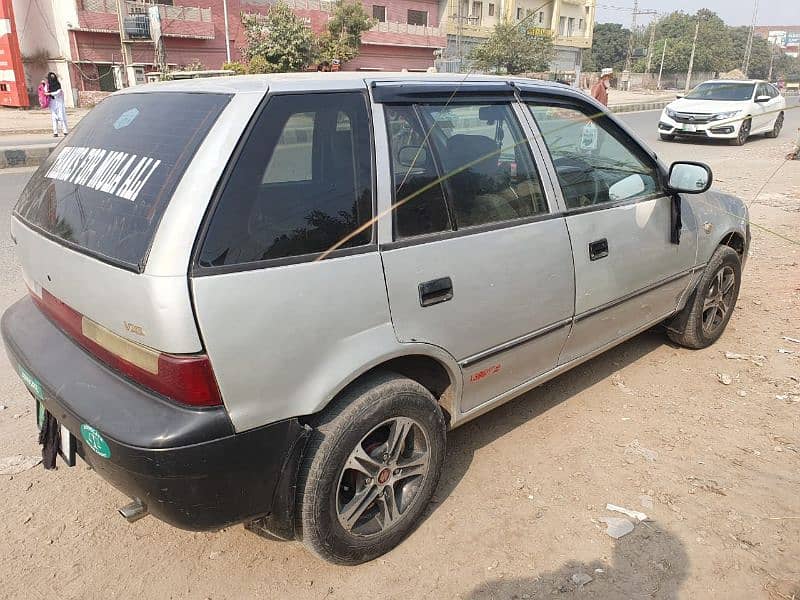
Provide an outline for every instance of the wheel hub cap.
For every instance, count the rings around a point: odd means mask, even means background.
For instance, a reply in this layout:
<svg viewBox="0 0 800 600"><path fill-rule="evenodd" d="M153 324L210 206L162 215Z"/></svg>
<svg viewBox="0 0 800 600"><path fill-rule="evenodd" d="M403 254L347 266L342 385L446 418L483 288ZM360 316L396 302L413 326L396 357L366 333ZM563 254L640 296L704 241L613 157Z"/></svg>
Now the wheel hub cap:
<svg viewBox="0 0 800 600"><path fill-rule="evenodd" d="M396 417L385 421L366 434L351 452L340 474L336 495L336 510L339 523L350 534L360 537L367 537L379 534L394 526L401 521L416 500L428 476L430 460L430 446L424 430L416 420L406 417Z"/></svg>

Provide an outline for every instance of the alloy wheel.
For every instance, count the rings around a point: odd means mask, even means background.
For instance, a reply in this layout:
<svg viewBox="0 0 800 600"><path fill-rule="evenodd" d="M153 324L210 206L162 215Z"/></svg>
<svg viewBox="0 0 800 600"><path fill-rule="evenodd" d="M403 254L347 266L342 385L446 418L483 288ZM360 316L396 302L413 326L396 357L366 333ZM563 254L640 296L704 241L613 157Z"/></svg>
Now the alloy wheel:
<svg viewBox="0 0 800 600"><path fill-rule="evenodd" d="M417 497L429 470L431 457L430 445L423 429L415 420L407 417L395 417L380 424L363 437L350 454L339 477L336 495L336 511L340 525L351 534L360 537L369 537L385 532L400 522Z"/></svg>
<svg viewBox="0 0 800 600"><path fill-rule="evenodd" d="M702 324L703 330L706 335L712 334L725 323L727 317L733 306L733 298L735 291L736 276L732 267L725 265L719 269L708 287L704 301L702 315Z"/></svg>

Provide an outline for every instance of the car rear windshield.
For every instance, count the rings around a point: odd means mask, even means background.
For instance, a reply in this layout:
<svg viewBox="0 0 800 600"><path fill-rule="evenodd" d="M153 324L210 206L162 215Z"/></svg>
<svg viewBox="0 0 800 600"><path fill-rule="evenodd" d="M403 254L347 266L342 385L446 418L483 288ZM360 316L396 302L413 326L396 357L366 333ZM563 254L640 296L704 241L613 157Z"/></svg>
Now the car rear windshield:
<svg viewBox="0 0 800 600"><path fill-rule="evenodd" d="M704 83L699 85L684 97L688 99L695 99L725 101L745 101L751 99L754 88L754 83L718 82L720 83Z"/></svg>
<svg viewBox="0 0 800 600"><path fill-rule="evenodd" d="M18 217L35 228L69 246L115 264L138 271L143 269L149 248L160 220L180 179L196 151L232 96L223 94L169 92L133 93L110 97L95 107L37 171L23 192L15 210Z"/></svg>

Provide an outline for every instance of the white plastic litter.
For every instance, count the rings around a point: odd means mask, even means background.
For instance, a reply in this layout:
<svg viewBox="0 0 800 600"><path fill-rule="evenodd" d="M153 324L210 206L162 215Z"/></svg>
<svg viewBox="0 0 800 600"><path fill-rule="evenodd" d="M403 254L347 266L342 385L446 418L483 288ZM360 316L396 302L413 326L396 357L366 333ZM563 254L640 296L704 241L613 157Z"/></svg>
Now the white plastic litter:
<svg viewBox="0 0 800 600"><path fill-rule="evenodd" d="M597 520L607 524L606 534L607 534L616 540L630 533L634 530L634 525L630 520L619 517L601 517Z"/></svg>
<svg viewBox="0 0 800 600"><path fill-rule="evenodd" d="M610 511L617 512L624 514L634 519L639 522L648 520L648 516L643 512L627 509L610 503L606 505L606 509Z"/></svg>

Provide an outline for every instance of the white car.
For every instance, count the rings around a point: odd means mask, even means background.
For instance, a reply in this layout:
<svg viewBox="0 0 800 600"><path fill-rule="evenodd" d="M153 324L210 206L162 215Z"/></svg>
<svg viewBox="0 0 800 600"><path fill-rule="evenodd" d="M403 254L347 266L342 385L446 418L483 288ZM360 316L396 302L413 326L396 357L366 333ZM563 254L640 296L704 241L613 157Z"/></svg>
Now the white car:
<svg viewBox="0 0 800 600"><path fill-rule="evenodd" d="M672 141L676 136L712 139L726 139L735 145L743 145L751 135L764 133L768 137L777 137L783 125L786 100L775 86L765 81L755 80L711 80L700 84L684 97L680 97L664 108L657 127L661 140Z"/></svg>

